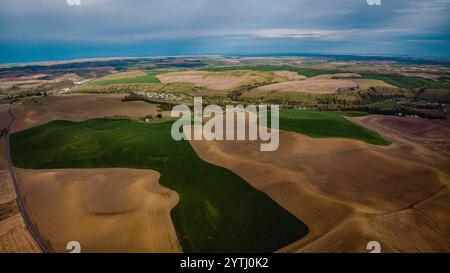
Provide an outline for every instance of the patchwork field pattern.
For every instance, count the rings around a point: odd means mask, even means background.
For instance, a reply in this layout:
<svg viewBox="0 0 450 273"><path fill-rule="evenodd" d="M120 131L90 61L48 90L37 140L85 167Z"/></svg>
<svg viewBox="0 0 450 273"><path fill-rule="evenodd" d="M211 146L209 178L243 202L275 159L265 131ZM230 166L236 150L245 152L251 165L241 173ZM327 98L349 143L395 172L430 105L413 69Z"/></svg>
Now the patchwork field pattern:
<svg viewBox="0 0 450 273"><path fill-rule="evenodd" d="M199 158L187 141L175 142L170 135L171 123L165 123L149 125L122 119L95 119L82 122L56 121L13 134L11 143L14 166L22 168L43 169L66 168L92 168L119 167L152 169L161 173L160 183L178 193L181 200L172 211L172 217L183 251L190 252L219 252L274 251L304 236L309 230L303 223L278 205L263 193L254 189L244 180L229 170L206 163Z"/></svg>

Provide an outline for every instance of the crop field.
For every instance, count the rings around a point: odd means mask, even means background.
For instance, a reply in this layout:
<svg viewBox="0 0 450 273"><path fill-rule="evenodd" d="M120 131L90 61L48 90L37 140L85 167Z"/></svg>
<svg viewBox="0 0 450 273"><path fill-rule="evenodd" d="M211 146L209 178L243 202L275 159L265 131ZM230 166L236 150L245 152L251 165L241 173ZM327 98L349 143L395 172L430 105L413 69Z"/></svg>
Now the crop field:
<svg viewBox="0 0 450 273"><path fill-rule="evenodd" d="M336 92L341 89L357 89L357 84L353 81L349 80L333 79L307 79L305 80L291 81L272 84L266 85L253 90L253 92L264 91L276 91L299 92L303 93L324 94L332 94Z"/></svg>
<svg viewBox="0 0 450 273"><path fill-rule="evenodd" d="M123 96L119 94L76 94L72 95L47 97L37 104L25 104L13 109L18 122L14 122L11 128L11 132L15 132L46 123L53 120L64 120L79 121L91 118L114 117L127 117L133 119L138 119L150 114L157 115L157 105L143 102L133 102L121 103Z"/></svg>
<svg viewBox="0 0 450 273"><path fill-rule="evenodd" d="M366 90L370 88L371 87L379 87L396 88L396 87L381 80L365 79L351 79L358 84L359 89L364 90Z"/></svg>
<svg viewBox="0 0 450 273"><path fill-rule="evenodd" d="M145 72L141 71L133 72L126 72L114 74L99 78L93 81L89 82L84 85L88 86L106 86L116 84L129 84L152 83L160 83L159 79L155 76L159 74L167 72L167 71L154 70L154 71Z"/></svg>
<svg viewBox="0 0 450 273"><path fill-rule="evenodd" d="M170 136L171 123L164 123L148 125L123 119L94 119L83 122L56 121L13 134L11 138L13 161L16 167L37 169L72 168L101 168L122 167L154 170L161 173L160 184L177 192L180 197L179 203L172 211L172 219L181 245L184 252L221 252L274 251L303 237L308 231L307 226L285 210L263 193L253 188L244 180L229 170L206 163L199 158L187 141L175 142Z"/></svg>
<svg viewBox="0 0 450 273"><path fill-rule="evenodd" d="M259 65L240 65L234 66L214 67L204 68L201 70L210 71L244 70L267 71L273 71L284 70L298 73L309 78L324 75L343 73L352 73L351 69L345 70L345 68L336 69L337 67L333 69L314 68L283 65L275 65L261 64ZM418 88L420 87L450 89L450 82L447 80L443 80L437 81L421 77L410 77L396 74L362 73L357 71L362 77L362 79L380 80L399 88Z"/></svg>
<svg viewBox="0 0 450 273"><path fill-rule="evenodd" d="M179 197L177 193L161 186L159 182L160 174L154 170L121 168L63 169L39 170L15 168L20 183L21 191L26 198L25 202L31 218L41 237L45 239L55 253L67 252L66 243L75 239L82 245L83 252L88 253L104 252L113 253L122 251L144 253L180 253L181 249L170 214L171 209L178 203Z"/></svg>
<svg viewBox="0 0 450 273"><path fill-rule="evenodd" d="M264 72L273 71L281 71L285 70L287 71L296 72L301 75L308 77L313 77L325 74L333 74L343 72L339 70L328 70L322 69L304 68L285 65L268 65L262 64L260 65L254 65L234 66L216 67L204 68L201 70L210 71L217 71L240 70L245 70L266 71Z"/></svg>
<svg viewBox="0 0 450 273"><path fill-rule="evenodd" d="M450 89L450 81L434 81L434 80L417 77L409 77L397 75L389 75L369 73L361 73L362 77L366 79L380 80L385 82L396 87L403 88L421 88L419 87L435 88Z"/></svg>
<svg viewBox="0 0 450 273"><path fill-rule="evenodd" d="M281 252L366 252L365 247L368 241L375 240L382 244L383 252L448 252L448 239L445 234L448 229L449 215L445 213L448 202L448 159L430 153L418 145L402 144L396 141L395 145L373 145L357 140L330 136L339 134L338 129L346 133L349 138L367 138L355 126L341 120L343 113L328 113L293 110L289 113L281 111L280 125L286 129L286 114L290 115L292 131L302 131L313 137L286 131L280 131L280 147L275 153L259 152L259 141L190 141L198 155L205 161L231 170L243 178L254 187L263 191L284 208L308 225L310 231L307 236L278 251ZM421 136L433 137L441 147L443 129L432 123L423 129ZM367 118L360 113L347 113L352 118ZM313 126L312 120L321 125L328 128L320 128ZM430 128L441 128L438 133L426 130ZM418 122L421 120L412 118L410 122ZM402 122L400 117L396 126Z"/></svg>
<svg viewBox="0 0 450 273"><path fill-rule="evenodd" d="M215 90L227 90L239 87L243 85L260 85L280 82L286 80L284 77L278 76L271 73L262 71L240 70L227 70L223 71L216 71L212 72L198 71L187 71L171 73L160 74L156 77L163 83L191 83L201 87L206 87Z"/></svg>
<svg viewBox="0 0 450 273"><path fill-rule="evenodd" d="M181 56L171 57L90 60L32 65L0 69L0 82L7 85L0 90L1 111L0 122L5 128L9 121L9 108L15 119L8 129L12 159L24 206L32 221L25 224L19 212L5 151L8 147L3 136L0 153L0 252L41 251L28 230L31 224L54 252L67 252L67 241L77 240L82 246L82 252L204 253L219 252L245 253L250 252L366 252L367 241L380 241L383 252L449 252L449 216L447 212L449 201L449 128L450 95L448 62L439 61L403 63L400 59L324 56ZM194 97L203 97L203 105L255 105L274 104L280 106L279 147L273 152L262 152L260 148L265 140L173 140L171 133L173 118L169 118L171 107L176 104L192 105ZM27 86L32 81L43 81L37 85Z"/></svg>
<svg viewBox="0 0 450 273"><path fill-rule="evenodd" d="M361 140L371 144L384 145L388 145L391 143L384 139L377 133L371 130L358 125L346 119L344 116L358 116L365 115L364 113L352 112L330 112L306 111L291 109L284 109L280 111L280 129L288 131L297 132L312 137L317 137L321 138L326 137L340 137Z"/></svg>
<svg viewBox="0 0 450 273"><path fill-rule="evenodd" d="M146 270L153 270L157 263L172 271L201 272L262 270L281 272L282 265L297 271L306 270L300 254L315 253L450 253L450 0L407 1L355 0L334 1L292 0L245 1L169 0L136 1L116 0L0 1L0 254L21 252L103 254L135 253L146 257ZM314 266L337 265L324 261ZM172 261L157 258L161 253Z"/></svg>

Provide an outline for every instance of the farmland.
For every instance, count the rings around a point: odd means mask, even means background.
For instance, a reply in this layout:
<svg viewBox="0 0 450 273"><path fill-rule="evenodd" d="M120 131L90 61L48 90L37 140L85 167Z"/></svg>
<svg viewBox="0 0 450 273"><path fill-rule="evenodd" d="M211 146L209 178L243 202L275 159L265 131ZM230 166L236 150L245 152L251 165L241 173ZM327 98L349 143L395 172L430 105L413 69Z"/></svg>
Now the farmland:
<svg viewBox="0 0 450 273"><path fill-rule="evenodd" d="M35 127L12 135L12 148L14 165L23 168L43 169L62 168L99 168L112 167L143 168L154 170L161 173L160 183L164 186L176 191L180 196L180 203L172 210L172 218L181 244L185 252L262 251L274 251L304 236L308 230L304 224L279 206L264 194L252 188L241 178L228 170L208 164L198 158L188 142L175 142L170 136L171 123L147 125L121 119L94 119L79 123L64 121L55 121L42 126Z"/></svg>
<svg viewBox="0 0 450 273"><path fill-rule="evenodd" d="M360 141L342 138L312 138L296 133L280 131L280 148L274 153L259 152L259 142L245 141L190 141L195 150L203 160L231 170L245 179L248 183L266 193L274 200L308 225L310 231L307 236L279 250L280 252L364 252L367 241L376 240L382 244L383 252L448 252L448 238L444 235L448 227L449 216L445 208L449 198L448 184L449 178L448 160L428 151L421 146L399 143L387 146L373 145Z"/></svg>
<svg viewBox="0 0 450 273"><path fill-rule="evenodd" d="M269 72L247 71L234 70L230 71L212 72L196 71L178 72L161 74L157 76L163 83L178 83L182 82L195 84L197 86L202 86L217 90L229 90L244 85L260 85L273 83L283 81L283 77L275 75Z"/></svg>
<svg viewBox="0 0 450 273"><path fill-rule="evenodd" d="M449 131L448 114L450 102L448 83L450 72L444 60L427 61L385 58L322 56L235 57L231 56L170 57L72 61L0 68L1 120L3 137L9 132L13 163L24 204L40 236L54 252L67 252L66 242L77 239L85 252L366 252L367 241L380 241L383 252L448 252L449 215L446 210L449 202ZM278 104L280 108L279 148L272 152L260 152L261 140L220 141L194 140L176 142L172 139L170 109L177 104L192 105L193 97L203 97L204 106L214 104L220 105ZM0 162L0 252L39 251L18 211L7 160L2 156ZM8 107L15 118L8 131L4 128L9 121ZM1 146L2 155L7 147Z"/></svg>
<svg viewBox="0 0 450 273"><path fill-rule="evenodd" d="M82 252L119 252L126 248L129 252L151 252L180 253L181 249L170 215L170 210L180 201L177 193L159 185L159 173L151 170L119 168L83 169L60 169L42 170L21 169L17 168L16 172L20 180L22 191L35 226L54 252L65 252L67 243L75 238L82 246ZM74 225L74 223L84 223L81 225Z"/></svg>
<svg viewBox="0 0 450 273"><path fill-rule="evenodd" d="M151 71L149 72L137 71L135 72L126 72L115 74L110 75L97 79L85 84L88 86L106 86L116 84L129 84L150 83L159 83L160 81L155 76L161 73L163 73L166 71Z"/></svg>
<svg viewBox="0 0 450 273"><path fill-rule="evenodd" d="M291 109L285 109L280 112L280 129L288 131L297 132L312 137L340 137L361 140L371 144L384 145L390 144L390 142L384 139L377 133L361 126L355 124L345 118L345 116L357 116L364 115L364 113L340 112L327 112L307 111L303 111Z"/></svg>

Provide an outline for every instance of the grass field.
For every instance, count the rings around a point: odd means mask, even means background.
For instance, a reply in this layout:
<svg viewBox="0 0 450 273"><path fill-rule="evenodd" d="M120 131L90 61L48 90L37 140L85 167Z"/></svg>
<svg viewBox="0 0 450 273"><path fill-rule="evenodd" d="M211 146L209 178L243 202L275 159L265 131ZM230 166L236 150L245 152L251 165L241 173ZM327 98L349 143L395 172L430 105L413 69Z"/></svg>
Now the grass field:
<svg viewBox="0 0 450 273"><path fill-rule="evenodd" d="M155 77L157 75L162 73L166 73L167 71L158 70L154 70L154 71L145 72L146 75L134 76L126 76L123 78L118 77L114 78L107 78L111 76L111 75L100 78L85 84L87 86L106 86L116 84L129 84L152 83L160 83L159 79Z"/></svg>
<svg viewBox="0 0 450 273"><path fill-rule="evenodd" d="M364 113L352 112L345 113L343 112L331 112L305 111L293 109L282 109L280 112L280 129L300 133L312 137L340 137L361 140L371 144L382 145L388 145L392 143L386 140L385 140L376 132L353 123L342 116L358 116L365 115Z"/></svg>
<svg viewBox="0 0 450 273"><path fill-rule="evenodd" d="M160 184L179 192L180 201L171 214L182 247L185 252L258 252L274 251L299 239L308 232L308 228L300 221L278 205L265 194L253 188L244 180L229 170L206 163L199 158L187 141L175 142L170 135L171 123L164 123L148 125L123 119L94 119L83 122L56 121L13 134L11 138L11 146L14 165L18 167L35 169L120 167L152 169L161 172Z"/></svg>

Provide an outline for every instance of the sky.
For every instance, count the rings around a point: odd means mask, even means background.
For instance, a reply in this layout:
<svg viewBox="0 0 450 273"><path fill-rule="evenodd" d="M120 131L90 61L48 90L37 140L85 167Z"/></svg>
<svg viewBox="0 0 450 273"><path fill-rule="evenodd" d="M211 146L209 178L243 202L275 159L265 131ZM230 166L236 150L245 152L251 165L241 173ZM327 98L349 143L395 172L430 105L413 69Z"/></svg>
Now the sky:
<svg viewBox="0 0 450 273"><path fill-rule="evenodd" d="M395 55L450 57L450 0L380 0L382 5L369 5L366 0L138 0L0 0L0 63L106 57L219 54L223 55L316 53L331 54Z"/></svg>

